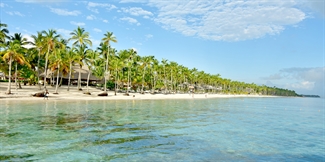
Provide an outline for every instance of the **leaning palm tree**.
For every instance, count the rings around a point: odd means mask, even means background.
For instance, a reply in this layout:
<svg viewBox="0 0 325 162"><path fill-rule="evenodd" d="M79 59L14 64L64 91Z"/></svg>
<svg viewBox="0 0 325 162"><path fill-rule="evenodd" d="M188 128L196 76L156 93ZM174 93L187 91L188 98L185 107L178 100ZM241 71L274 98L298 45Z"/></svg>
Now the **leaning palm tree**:
<svg viewBox="0 0 325 162"><path fill-rule="evenodd" d="M58 45L59 43L58 39L61 37L59 34L57 34L56 30L53 30L51 29L47 31L43 30L42 32L43 36L43 44L46 50L45 62L44 77L44 88L46 88L46 81L47 73L48 63L49 55L51 55L53 53L57 43Z"/></svg>
<svg viewBox="0 0 325 162"><path fill-rule="evenodd" d="M6 94L11 94L11 74L12 62L15 61L19 63L19 64L23 64L27 63L23 55L23 51L20 42L16 40L8 42L8 44L7 49L2 52L1 53L3 60L7 60L9 65L9 77L8 88Z"/></svg>
<svg viewBox="0 0 325 162"><path fill-rule="evenodd" d="M71 36L72 37L67 40L70 41L74 41L72 45L74 46L78 45L79 49L79 54L80 56L83 52L83 49L81 48L85 48L87 44L88 45L92 46L92 41L88 38L90 38L89 33L85 31L85 29L78 26L78 28L74 30L74 31L70 33ZM81 73L79 71L78 84L78 89L81 90ZM81 57L81 62L83 61L84 57ZM82 67L81 63L80 65L80 71Z"/></svg>
<svg viewBox="0 0 325 162"><path fill-rule="evenodd" d="M117 40L116 38L113 34L113 32L106 32L108 33L104 34L104 38L102 38L103 45L104 44L106 44L108 49L107 51L108 51L106 58L105 74L104 80L105 78L104 88L105 93L107 89L106 83L107 85L108 65L108 61L110 49L110 42L115 42L116 44Z"/></svg>

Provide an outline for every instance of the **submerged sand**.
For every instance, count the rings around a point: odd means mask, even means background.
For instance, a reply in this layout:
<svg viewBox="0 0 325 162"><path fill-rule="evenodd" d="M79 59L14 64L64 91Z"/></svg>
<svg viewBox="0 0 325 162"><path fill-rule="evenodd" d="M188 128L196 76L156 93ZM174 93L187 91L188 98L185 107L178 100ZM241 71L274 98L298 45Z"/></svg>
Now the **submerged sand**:
<svg viewBox="0 0 325 162"><path fill-rule="evenodd" d="M123 100L146 99L201 99L212 98L247 97L271 97L273 96L250 95L240 95L218 94L175 94L153 94L147 93L143 94L137 93L129 93L129 96L125 96L125 93L119 93L115 96L113 91L108 91L108 96L98 96L98 94L105 92L98 88L91 86L89 86L90 95L84 94L87 90L86 86L82 86L82 91L79 91L76 86L70 86L70 90L67 92L68 86L64 85L58 88L58 94L54 94L55 92L55 86L47 86L49 93L48 99L51 100ZM11 90L12 94L6 94L7 86L8 88L8 83L2 82L0 84L0 100L32 100L30 101L44 100L44 97L35 97L31 95L40 92L45 92L42 86L40 90L38 85L34 86L26 85L22 85L22 89L17 88L13 82Z"/></svg>

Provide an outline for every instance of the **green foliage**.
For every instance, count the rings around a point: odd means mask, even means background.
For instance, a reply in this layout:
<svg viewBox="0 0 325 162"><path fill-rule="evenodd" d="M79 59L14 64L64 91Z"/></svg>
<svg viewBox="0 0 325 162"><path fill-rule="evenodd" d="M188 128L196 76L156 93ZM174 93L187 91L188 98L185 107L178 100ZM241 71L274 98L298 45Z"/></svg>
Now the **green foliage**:
<svg viewBox="0 0 325 162"><path fill-rule="evenodd" d="M115 86L115 83L113 81L109 80L106 85L106 86L109 90L113 90Z"/></svg>

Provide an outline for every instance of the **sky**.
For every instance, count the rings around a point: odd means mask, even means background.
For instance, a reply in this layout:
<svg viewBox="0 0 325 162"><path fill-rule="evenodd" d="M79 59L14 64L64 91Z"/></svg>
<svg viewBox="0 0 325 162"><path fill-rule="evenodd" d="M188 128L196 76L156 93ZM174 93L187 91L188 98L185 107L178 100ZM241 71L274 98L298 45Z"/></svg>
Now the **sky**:
<svg viewBox="0 0 325 162"><path fill-rule="evenodd" d="M325 4L324 0L187 0L129 0L85 1L61 0L0 0L1 22L7 24L11 35L18 32L30 40L30 35L36 35L37 31L54 29L66 39L70 38L70 33L79 26L89 32L93 44L92 48L97 48L101 40L106 32L113 32L119 42L110 44L118 50L134 48L140 56L147 56L152 55L159 60L163 58L180 64L189 68L196 68L201 71L212 74L220 74L222 78L226 78L238 81L294 90L299 94L316 94L324 97L325 54L324 50L325 40Z"/></svg>

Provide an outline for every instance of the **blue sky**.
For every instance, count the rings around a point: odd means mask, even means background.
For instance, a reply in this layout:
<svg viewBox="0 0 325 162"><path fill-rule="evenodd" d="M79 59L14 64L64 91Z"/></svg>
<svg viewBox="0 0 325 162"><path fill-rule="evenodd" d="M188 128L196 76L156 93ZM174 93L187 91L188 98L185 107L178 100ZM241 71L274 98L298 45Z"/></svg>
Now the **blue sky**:
<svg viewBox="0 0 325 162"><path fill-rule="evenodd" d="M39 31L51 29L55 29L65 38L70 38L69 33L80 26L90 33L93 44L93 49L97 47L101 39L106 31L113 32L119 42L111 45L118 50L135 48L141 56L153 55L160 60L164 58L178 63L190 68L196 68L211 74L219 74L224 78L262 85L275 86L282 88L292 89L301 94L316 94L324 96L324 77L325 73L324 58L324 37L325 7L324 0L232 0L194 0L190 1L180 0L122 0L100 1L42 0L1 0L0 4L1 14L1 22L7 24L10 34L21 33L27 38Z"/></svg>

